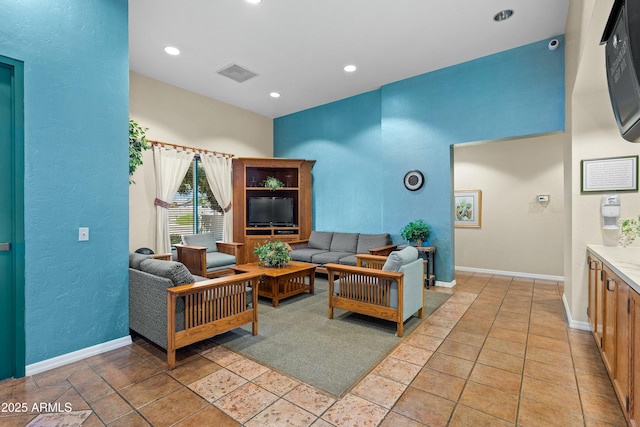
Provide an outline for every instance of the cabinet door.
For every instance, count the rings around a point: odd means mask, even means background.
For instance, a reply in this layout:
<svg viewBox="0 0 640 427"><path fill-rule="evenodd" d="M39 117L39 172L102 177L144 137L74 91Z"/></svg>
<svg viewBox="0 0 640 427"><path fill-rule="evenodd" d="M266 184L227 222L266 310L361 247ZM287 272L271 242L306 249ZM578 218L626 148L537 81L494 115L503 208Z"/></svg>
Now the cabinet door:
<svg viewBox="0 0 640 427"><path fill-rule="evenodd" d="M616 356L615 352L616 302L616 275L604 265L604 285L603 306L604 310L602 340L602 354L603 360L607 369L610 373L615 373L615 368Z"/></svg>
<svg viewBox="0 0 640 427"><path fill-rule="evenodd" d="M594 316L595 320L595 325L594 334L597 344L601 349L603 342L604 320L604 286L602 264L599 260L594 260L595 290L595 312Z"/></svg>
<svg viewBox="0 0 640 427"><path fill-rule="evenodd" d="M599 278L600 270L599 261L590 255L587 257L588 275L588 319L591 331L595 334L596 330L597 303L596 298L597 293L596 288L597 281Z"/></svg>
<svg viewBox="0 0 640 427"><path fill-rule="evenodd" d="M631 348L629 349L631 357L630 384L630 405L629 412L630 424L635 427L640 427L640 294L630 289L631 307L629 319L631 340L630 341Z"/></svg>
<svg viewBox="0 0 640 427"><path fill-rule="evenodd" d="M627 405L627 401L629 397L629 371L630 345L629 326L630 290L629 286L618 277L616 277L616 281L615 298L616 302L615 341L615 371L613 377L613 384L624 411Z"/></svg>

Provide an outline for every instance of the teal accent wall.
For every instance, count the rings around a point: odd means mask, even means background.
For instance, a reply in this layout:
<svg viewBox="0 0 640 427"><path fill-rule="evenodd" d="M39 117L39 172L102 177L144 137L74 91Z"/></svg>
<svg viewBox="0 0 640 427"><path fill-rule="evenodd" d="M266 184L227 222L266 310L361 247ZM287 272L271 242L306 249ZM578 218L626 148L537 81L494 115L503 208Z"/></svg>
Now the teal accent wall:
<svg viewBox="0 0 640 427"><path fill-rule="evenodd" d="M24 61L25 251L25 316L26 364L31 364L128 335L128 4L127 0L32 0L3 3L0 31L0 55ZM78 242L78 227L90 227L90 241Z"/></svg>
<svg viewBox="0 0 640 427"><path fill-rule="evenodd" d="M383 86L378 90L283 117L274 120L274 153L276 157L303 158L317 160L313 172L315 230L354 232L390 232L395 243L404 243L399 235L402 227L410 221L421 218L432 226L432 235L427 243L437 247L436 266L437 280L448 282L454 280L452 157L451 146L464 142L510 138L565 130L564 67L564 37L557 37L562 42L557 50L549 51L545 40ZM404 173L414 169L422 171L425 176L425 184L419 191L409 192L403 185Z"/></svg>

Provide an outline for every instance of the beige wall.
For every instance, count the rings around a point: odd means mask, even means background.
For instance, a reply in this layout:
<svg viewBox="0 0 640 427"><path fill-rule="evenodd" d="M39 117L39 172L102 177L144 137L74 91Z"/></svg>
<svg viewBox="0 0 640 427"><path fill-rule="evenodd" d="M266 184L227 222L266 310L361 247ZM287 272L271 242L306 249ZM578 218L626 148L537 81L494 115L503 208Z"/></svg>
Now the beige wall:
<svg viewBox="0 0 640 427"><path fill-rule="evenodd" d="M480 144L460 145L454 146L454 189L459 190L482 190L482 228L455 228L455 267L539 276L563 277L563 231L564 223L563 176L563 133L508 141L488 142ZM549 203L538 203L536 195L550 195Z"/></svg>
<svg viewBox="0 0 640 427"><path fill-rule="evenodd" d="M193 147L234 154L238 157L273 157L273 123L272 119L199 95L195 94L147 77L130 72L130 115L142 126L149 128L147 138L155 140ZM134 250L141 247L149 247L155 250L155 210L153 204L155 197L155 184L152 153L147 150L144 154L143 163L131 178L136 182L130 186L130 249Z"/></svg>
<svg viewBox="0 0 640 427"><path fill-rule="evenodd" d="M570 171L571 193L570 221L571 225L570 239L565 247L568 260L568 269L565 279L565 302L572 326L580 328L588 328L586 311L587 305L586 244L615 244L615 236L603 233L601 226L600 206L601 194L581 194L580 161L586 159L633 155L640 154L640 145L627 142L619 134L611 107L607 88L604 59L604 47L598 44L613 2L609 0L591 1L583 4L580 0L572 0L570 11L570 22L568 27L577 40L569 53L578 59L575 73L567 74L567 79L575 78L575 87L569 95L571 102L570 108L567 112L571 122L571 149L565 165ZM628 217L640 214L640 193L621 193L621 217ZM580 10L582 13L571 13L572 9Z"/></svg>

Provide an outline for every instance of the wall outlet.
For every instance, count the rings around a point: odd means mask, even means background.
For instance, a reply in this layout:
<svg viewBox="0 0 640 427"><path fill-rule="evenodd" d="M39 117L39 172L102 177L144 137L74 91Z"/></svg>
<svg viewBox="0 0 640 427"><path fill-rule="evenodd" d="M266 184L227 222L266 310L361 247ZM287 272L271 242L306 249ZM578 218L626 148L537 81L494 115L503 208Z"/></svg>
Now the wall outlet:
<svg viewBox="0 0 640 427"><path fill-rule="evenodd" d="M89 239L89 228L87 227L81 227L79 228L78 241L88 241Z"/></svg>
<svg viewBox="0 0 640 427"><path fill-rule="evenodd" d="M548 195L538 195L537 197L537 201L541 203L545 203L549 202L550 198L550 196Z"/></svg>

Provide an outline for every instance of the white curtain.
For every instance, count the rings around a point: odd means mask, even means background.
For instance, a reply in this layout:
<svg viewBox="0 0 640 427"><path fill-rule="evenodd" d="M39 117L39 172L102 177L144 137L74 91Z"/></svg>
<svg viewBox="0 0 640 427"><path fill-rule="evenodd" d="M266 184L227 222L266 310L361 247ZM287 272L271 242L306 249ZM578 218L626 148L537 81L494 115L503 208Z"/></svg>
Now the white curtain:
<svg viewBox="0 0 640 427"><path fill-rule="evenodd" d="M230 157L216 153L204 153L200 155L201 163L204 169L210 187L218 203L224 212L223 241L232 242L233 238L232 192L232 160Z"/></svg>
<svg viewBox="0 0 640 427"><path fill-rule="evenodd" d="M156 191L156 198L154 203L156 207L156 249L157 253L171 253L171 245L169 231L169 220L168 209L194 157L194 153L190 151L180 150L170 146L166 147L158 145L153 145L153 154L155 171Z"/></svg>

